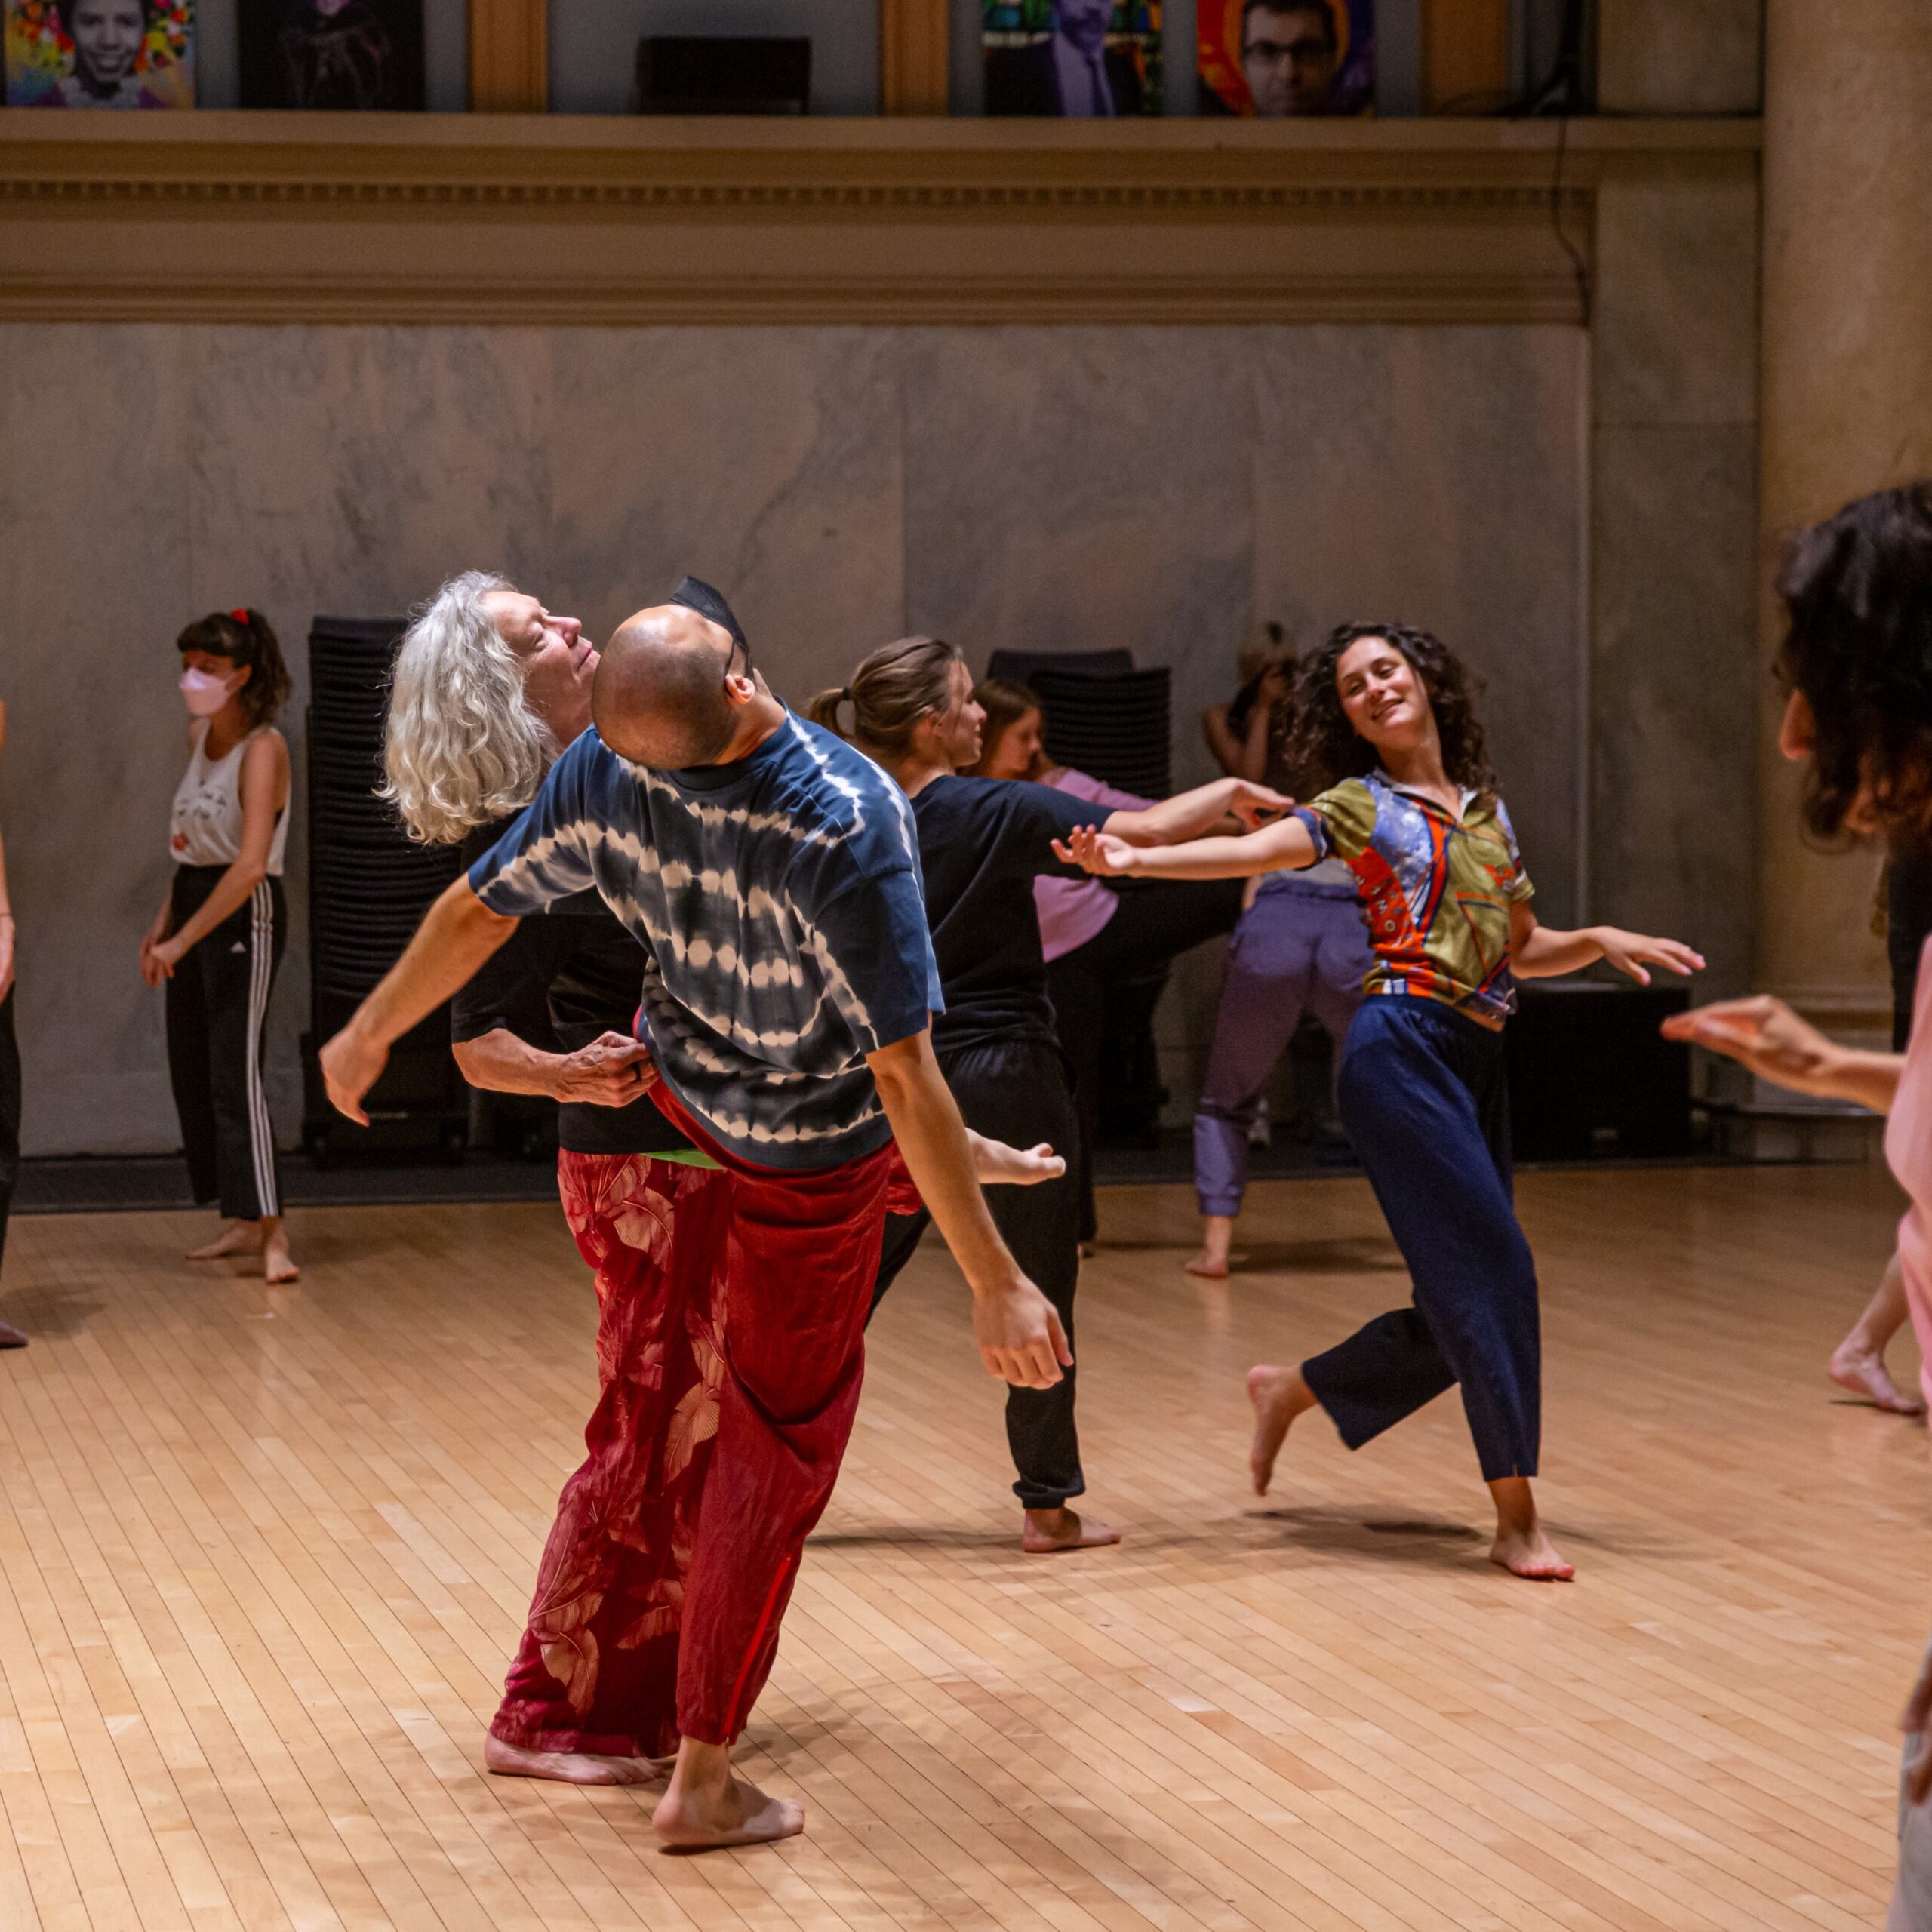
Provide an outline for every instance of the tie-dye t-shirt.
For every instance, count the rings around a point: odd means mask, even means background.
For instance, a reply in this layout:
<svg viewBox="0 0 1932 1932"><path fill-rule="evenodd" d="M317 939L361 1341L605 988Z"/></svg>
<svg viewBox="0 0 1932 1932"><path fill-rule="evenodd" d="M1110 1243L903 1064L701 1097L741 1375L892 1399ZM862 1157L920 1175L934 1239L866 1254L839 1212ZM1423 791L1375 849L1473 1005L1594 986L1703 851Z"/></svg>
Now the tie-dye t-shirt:
<svg viewBox="0 0 1932 1932"><path fill-rule="evenodd" d="M1512 828L1500 798L1465 791L1460 820L1432 800L1401 788L1380 771L1364 778L1347 780L1297 809L1322 859L1340 858L1355 877L1374 958L1364 985L1368 993L1425 997L1497 1021L1515 1011L1517 997L1509 964L1510 909L1533 896Z"/></svg>
<svg viewBox="0 0 1932 1932"><path fill-rule="evenodd" d="M943 1004L927 924L914 824L908 801L885 773L835 736L790 716L746 758L724 765L664 772L629 764L587 731L559 758L535 801L470 870L469 882L485 904L504 915L539 915L554 902L593 888L647 950L640 995L644 1034L671 1089L730 1152L770 1168L822 1169L876 1150L891 1135L865 1056L923 1031Z"/></svg>

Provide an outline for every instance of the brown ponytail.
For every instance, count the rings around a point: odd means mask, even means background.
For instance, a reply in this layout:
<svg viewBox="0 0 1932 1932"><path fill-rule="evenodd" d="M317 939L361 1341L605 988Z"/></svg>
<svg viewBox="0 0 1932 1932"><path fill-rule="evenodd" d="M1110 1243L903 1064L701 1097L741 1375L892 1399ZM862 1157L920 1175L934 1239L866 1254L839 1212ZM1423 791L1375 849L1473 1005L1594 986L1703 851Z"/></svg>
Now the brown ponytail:
<svg viewBox="0 0 1932 1932"><path fill-rule="evenodd" d="M809 718L875 755L893 758L906 752L919 720L929 713L946 712L951 697L952 666L964 660L957 648L935 638L918 636L900 639L870 654L860 665L847 687L820 692L806 709ZM848 733L837 721L840 709L848 702L853 709L854 726Z"/></svg>
<svg viewBox="0 0 1932 1932"><path fill-rule="evenodd" d="M251 728L272 723L291 694L291 683L277 638L265 617L251 608L212 613L187 626L178 636L177 651L198 651L227 659L252 673L237 696L240 708Z"/></svg>

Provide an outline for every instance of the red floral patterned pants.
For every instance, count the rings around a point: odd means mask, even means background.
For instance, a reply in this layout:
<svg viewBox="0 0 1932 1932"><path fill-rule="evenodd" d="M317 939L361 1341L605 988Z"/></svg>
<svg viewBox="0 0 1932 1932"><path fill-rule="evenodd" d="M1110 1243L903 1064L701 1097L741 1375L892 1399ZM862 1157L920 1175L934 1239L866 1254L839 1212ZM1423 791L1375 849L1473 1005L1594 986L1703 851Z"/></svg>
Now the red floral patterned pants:
<svg viewBox="0 0 1932 1932"><path fill-rule="evenodd" d="M601 1312L596 1341L601 1395L586 1430L586 1460L565 1484L541 1562L526 1631L491 1731L503 1742L531 1750L662 1757L678 1746L676 1702L685 1577L696 1546L698 1509L718 1426L725 1356L721 1331L731 1175L641 1155L596 1155L560 1152L559 1192L578 1249L593 1272Z"/></svg>

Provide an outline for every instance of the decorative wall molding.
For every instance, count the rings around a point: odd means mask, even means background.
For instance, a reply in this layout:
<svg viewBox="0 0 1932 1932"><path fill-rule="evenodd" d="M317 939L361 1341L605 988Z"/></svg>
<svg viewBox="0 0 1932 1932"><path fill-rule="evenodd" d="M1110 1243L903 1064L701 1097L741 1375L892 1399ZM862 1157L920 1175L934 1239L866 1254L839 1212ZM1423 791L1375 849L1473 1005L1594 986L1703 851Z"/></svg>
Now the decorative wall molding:
<svg viewBox="0 0 1932 1932"><path fill-rule="evenodd" d="M917 119L789 123L532 116L336 117L233 114L103 117L0 114L0 318L405 321L1580 321L1597 183L1608 177L1755 169L1755 122L1577 122L1561 147L1552 125L1500 122L1026 124Z"/></svg>

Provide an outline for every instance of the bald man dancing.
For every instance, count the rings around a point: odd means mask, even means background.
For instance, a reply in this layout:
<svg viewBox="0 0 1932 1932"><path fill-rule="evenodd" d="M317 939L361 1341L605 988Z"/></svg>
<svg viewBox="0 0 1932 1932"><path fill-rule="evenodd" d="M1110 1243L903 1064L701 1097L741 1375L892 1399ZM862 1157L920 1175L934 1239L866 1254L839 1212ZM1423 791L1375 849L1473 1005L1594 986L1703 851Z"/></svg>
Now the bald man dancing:
<svg viewBox="0 0 1932 1932"><path fill-rule="evenodd" d="M603 656L593 690L594 724L558 758L535 801L432 910L402 959L321 1057L332 1100L355 1118L394 1041L467 980L526 915L593 888L648 949L641 1017L660 1071L657 1103L731 1177L721 1231L724 1357L713 1457L686 1580L678 1682L678 1757L654 1822L668 1846L691 1850L763 1841L801 1830L803 1810L733 1776L728 1754L768 1674L806 1537L828 1501L857 1411L866 1316L898 1152L973 1290L974 1333L988 1371L1018 1386L1050 1387L1072 1359L1057 1317L1002 1244L980 1195L965 1132L930 1047L929 1014L940 1006L909 811L891 780L841 740L791 716L751 667L745 636L718 593L688 578L670 602L628 620Z"/></svg>

